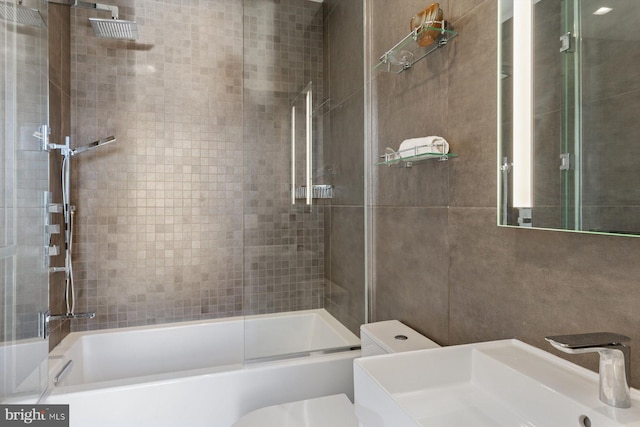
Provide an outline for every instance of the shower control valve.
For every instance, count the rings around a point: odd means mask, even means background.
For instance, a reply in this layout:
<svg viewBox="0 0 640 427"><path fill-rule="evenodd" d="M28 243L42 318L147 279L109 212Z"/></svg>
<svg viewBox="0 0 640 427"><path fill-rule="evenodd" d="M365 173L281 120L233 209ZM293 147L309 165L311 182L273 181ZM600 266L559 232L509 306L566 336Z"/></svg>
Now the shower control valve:
<svg viewBox="0 0 640 427"><path fill-rule="evenodd" d="M41 141L41 149L44 151L49 151L49 141L51 130L48 125L44 124L38 128L38 130L33 133L33 136Z"/></svg>
<svg viewBox="0 0 640 427"><path fill-rule="evenodd" d="M60 224L49 224L44 226L47 228L45 230L48 235L57 234L61 233L60 232Z"/></svg>
<svg viewBox="0 0 640 427"><path fill-rule="evenodd" d="M52 246L46 246L45 249L45 256L51 257L56 256L60 254L60 247L56 245Z"/></svg>
<svg viewBox="0 0 640 427"><path fill-rule="evenodd" d="M55 214L63 213L63 205L60 203L50 203L48 206L48 213L57 213Z"/></svg>

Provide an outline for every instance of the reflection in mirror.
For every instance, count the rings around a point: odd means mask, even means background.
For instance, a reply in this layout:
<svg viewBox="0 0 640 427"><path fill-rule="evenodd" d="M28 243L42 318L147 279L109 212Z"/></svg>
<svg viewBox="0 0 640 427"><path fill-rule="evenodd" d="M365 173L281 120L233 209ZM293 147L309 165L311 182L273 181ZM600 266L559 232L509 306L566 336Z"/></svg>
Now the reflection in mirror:
<svg viewBox="0 0 640 427"><path fill-rule="evenodd" d="M499 135L499 225L632 235L640 235L640 169L635 161L640 155L640 123L636 113L640 107L640 37L634 29L640 19L640 2L632 0L610 0L605 10L600 0L501 0L499 51L500 110Z"/></svg>

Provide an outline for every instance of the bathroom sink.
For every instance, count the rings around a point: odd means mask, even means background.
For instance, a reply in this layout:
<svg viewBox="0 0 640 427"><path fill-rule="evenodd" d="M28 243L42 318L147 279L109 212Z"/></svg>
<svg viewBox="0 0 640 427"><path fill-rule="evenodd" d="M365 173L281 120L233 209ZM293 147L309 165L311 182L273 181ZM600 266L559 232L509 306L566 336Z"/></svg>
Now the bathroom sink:
<svg viewBox="0 0 640 427"><path fill-rule="evenodd" d="M632 408L618 410L599 401L598 374L517 340L504 340L356 359L354 368L355 402L356 414L362 427L449 427L472 426L585 427L640 426L640 393L632 388Z"/></svg>

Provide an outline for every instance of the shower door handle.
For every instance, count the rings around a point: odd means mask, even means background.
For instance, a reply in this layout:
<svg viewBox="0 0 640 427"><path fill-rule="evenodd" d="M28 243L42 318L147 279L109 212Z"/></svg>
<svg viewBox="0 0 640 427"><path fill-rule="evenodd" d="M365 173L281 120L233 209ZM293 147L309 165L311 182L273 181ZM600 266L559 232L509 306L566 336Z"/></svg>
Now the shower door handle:
<svg viewBox="0 0 640 427"><path fill-rule="evenodd" d="M297 197L305 197L307 206L312 206L313 200L313 180L312 176L313 154L313 99L312 82L309 82L307 86L298 94L292 103L291 110L291 202L294 206ZM297 191L296 184L296 107L295 102L300 99L304 94L305 104L305 148L306 152L305 183L300 189L305 191Z"/></svg>
<svg viewBox="0 0 640 427"><path fill-rule="evenodd" d="M312 168L313 155L312 148L313 150L312 141L312 115L313 113L312 108L313 102L312 83L310 82L307 87L306 92L306 204L311 207L313 198Z"/></svg>
<svg viewBox="0 0 640 427"><path fill-rule="evenodd" d="M292 104L291 111L291 204L295 206L296 196L296 152L295 148L296 144L296 106Z"/></svg>

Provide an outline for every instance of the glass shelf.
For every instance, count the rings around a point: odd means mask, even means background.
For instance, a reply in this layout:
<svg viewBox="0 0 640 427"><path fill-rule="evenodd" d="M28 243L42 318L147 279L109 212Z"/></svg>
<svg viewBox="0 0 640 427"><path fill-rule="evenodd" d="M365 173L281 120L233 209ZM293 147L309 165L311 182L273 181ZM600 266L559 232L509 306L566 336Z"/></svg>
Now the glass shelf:
<svg viewBox="0 0 640 427"><path fill-rule="evenodd" d="M446 21L432 21L431 24L439 24L441 28L424 25L412 31L393 47L380 57L378 63L372 68L375 70L400 73L410 68L416 63L431 53L442 47L446 46L451 39L455 38L458 34L457 32L446 28ZM431 45L424 47L419 46L417 43L420 34L427 31L436 31L440 33L439 37Z"/></svg>
<svg viewBox="0 0 640 427"><path fill-rule="evenodd" d="M458 157L458 155L453 153L422 153L415 155L401 157L396 151L379 156L384 160L376 163L376 165L398 166L405 167L412 167L413 163L434 159L440 161L446 161L450 158Z"/></svg>

